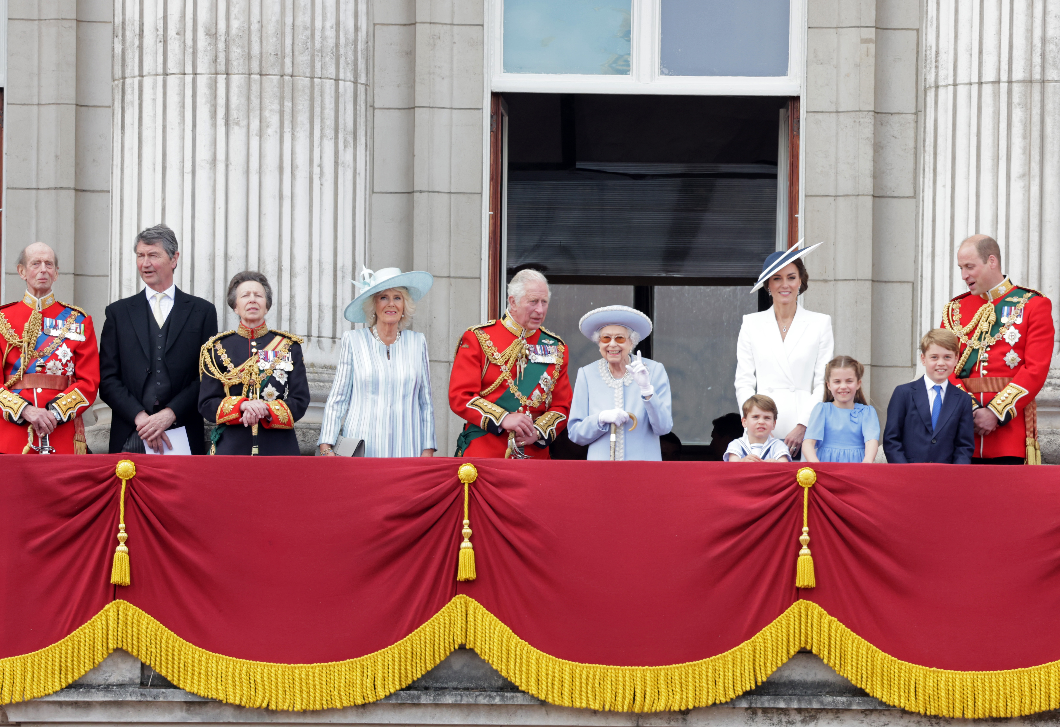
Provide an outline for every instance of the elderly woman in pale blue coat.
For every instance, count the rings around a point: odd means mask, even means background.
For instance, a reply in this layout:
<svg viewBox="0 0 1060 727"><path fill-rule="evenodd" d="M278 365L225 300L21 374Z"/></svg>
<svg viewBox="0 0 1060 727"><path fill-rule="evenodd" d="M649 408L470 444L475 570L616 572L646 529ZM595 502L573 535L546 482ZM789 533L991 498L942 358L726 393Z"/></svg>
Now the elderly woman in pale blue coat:
<svg viewBox="0 0 1060 727"><path fill-rule="evenodd" d="M646 315L626 306L607 306L587 313L578 324L582 333L599 345L602 358L578 370L568 425L569 438L578 445L589 445L588 460L661 460L660 437L672 429L672 408L669 381L663 364L630 354L638 342L651 333L652 323ZM611 426L615 429L614 458L611 454Z"/></svg>

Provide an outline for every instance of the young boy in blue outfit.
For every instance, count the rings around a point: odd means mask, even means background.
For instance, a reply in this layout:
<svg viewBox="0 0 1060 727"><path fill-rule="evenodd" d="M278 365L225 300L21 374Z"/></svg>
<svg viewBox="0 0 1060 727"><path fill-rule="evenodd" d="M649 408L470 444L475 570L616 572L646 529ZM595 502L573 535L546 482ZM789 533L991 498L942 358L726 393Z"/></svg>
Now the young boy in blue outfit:
<svg viewBox="0 0 1060 727"><path fill-rule="evenodd" d="M912 382L900 385L894 390L888 408L883 447L888 463L937 463L970 464L974 448L973 404L971 396L948 381L956 365L960 342L954 333L943 329L933 329L923 336L920 343L920 359L926 374Z"/></svg>

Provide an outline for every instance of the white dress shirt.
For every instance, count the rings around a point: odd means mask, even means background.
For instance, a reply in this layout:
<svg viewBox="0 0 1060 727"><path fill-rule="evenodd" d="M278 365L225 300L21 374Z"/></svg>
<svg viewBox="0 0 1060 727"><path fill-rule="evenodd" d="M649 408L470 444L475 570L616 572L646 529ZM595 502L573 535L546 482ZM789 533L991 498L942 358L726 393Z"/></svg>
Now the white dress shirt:
<svg viewBox="0 0 1060 727"><path fill-rule="evenodd" d="M174 304L176 287L174 282L166 291L162 292L162 297L159 301L159 307L161 311L163 325L168 318ZM155 309L155 296L158 292L146 286L145 292L151 312L153 313Z"/></svg>
<svg viewBox="0 0 1060 727"><path fill-rule="evenodd" d="M929 412L934 404L935 393L933 387L937 385L941 386L940 396L942 397L940 404L944 402L947 389L948 381L944 381L940 384L937 384L933 381L925 374L923 378L927 391L929 406Z"/></svg>

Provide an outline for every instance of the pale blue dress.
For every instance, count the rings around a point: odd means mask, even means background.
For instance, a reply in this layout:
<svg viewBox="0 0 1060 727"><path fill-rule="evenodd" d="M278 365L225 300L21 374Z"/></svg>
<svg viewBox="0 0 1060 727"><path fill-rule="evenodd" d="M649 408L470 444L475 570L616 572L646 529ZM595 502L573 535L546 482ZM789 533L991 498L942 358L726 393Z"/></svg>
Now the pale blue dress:
<svg viewBox="0 0 1060 727"><path fill-rule="evenodd" d="M364 328L344 332L336 374L324 411L318 443L335 444L338 436L365 440L366 457L419 457L424 449L436 449L435 429L426 339L422 333L405 329L391 347L389 359L384 344L373 336L371 329Z"/></svg>
<svg viewBox="0 0 1060 727"><path fill-rule="evenodd" d="M880 440L880 425L877 413L873 407L855 402L853 410L839 408L832 402L820 402L813 408L804 438L816 440L816 453L819 460L825 462L860 463L865 458L865 445L867 441Z"/></svg>
<svg viewBox="0 0 1060 727"><path fill-rule="evenodd" d="M614 379L604 358L581 368L577 373L568 425L569 438L576 444L589 446L588 460L610 460L610 425L599 427L598 416L602 410L621 408L637 417L637 427L631 431L632 421L619 428L616 444L616 460L661 460L660 436L670 432L673 424L671 395L668 377L662 364L648 359L641 359L649 373L654 392L650 400L644 401L629 372L620 380Z"/></svg>

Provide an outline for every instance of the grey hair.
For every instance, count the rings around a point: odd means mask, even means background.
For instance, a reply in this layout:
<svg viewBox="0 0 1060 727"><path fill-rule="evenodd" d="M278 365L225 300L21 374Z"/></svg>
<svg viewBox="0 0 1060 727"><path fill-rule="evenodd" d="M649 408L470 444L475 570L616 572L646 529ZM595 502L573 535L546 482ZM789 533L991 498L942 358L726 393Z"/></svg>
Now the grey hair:
<svg viewBox="0 0 1060 727"><path fill-rule="evenodd" d="M517 304L525 294L526 290L526 285L531 282L537 282L544 283L548 292L549 298L551 298L551 290L546 277L537 270L529 269L525 269L518 272L508 284L507 289L508 297L513 298Z"/></svg>
<svg viewBox="0 0 1060 727"><path fill-rule="evenodd" d="M246 282L257 282L263 286L266 298L266 311L270 310L273 302L273 293L270 285L265 275L259 272L253 271L245 271L235 274L229 284L227 294L227 302L230 308L235 310L236 306L236 299L237 291L240 285Z"/></svg>
<svg viewBox="0 0 1060 727"><path fill-rule="evenodd" d="M38 241L24 247L19 254L16 265L19 266L26 267L28 262L26 253L29 247L36 244L45 244ZM59 262L57 253L52 248L53 259L56 270L59 270Z"/></svg>
<svg viewBox="0 0 1060 727"><path fill-rule="evenodd" d="M629 339L634 347L641 341L641 337L639 333L626 326L619 324L608 324L593 332L591 339L594 343L600 344L600 331L608 325L615 325L623 328L627 331Z"/></svg>
<svg viewBox="0 0 1060 727"><path fill-rule="evenodd" d="M147 245L152 245L161 244L167 256L171 259L178 253L178 242L175 234L173 230L163 223L161 223L144 230L139 233L134 244L134 253L139 243L142 242Z"/></svg>
<svg viewBox="0 0 1060 727"><path fill-rule="evenodd" d="M398 323L398 330L404 330L411 327L413 318L416 312L416 304L407 288L403 286L392 288L388 288L368 297L362 304L362 308L366 320L366 324L369 328L377 324L377 316L375 308L376 298L380 295L388 290L395 290L402 293L404 301L404 314Z"/></svg>

